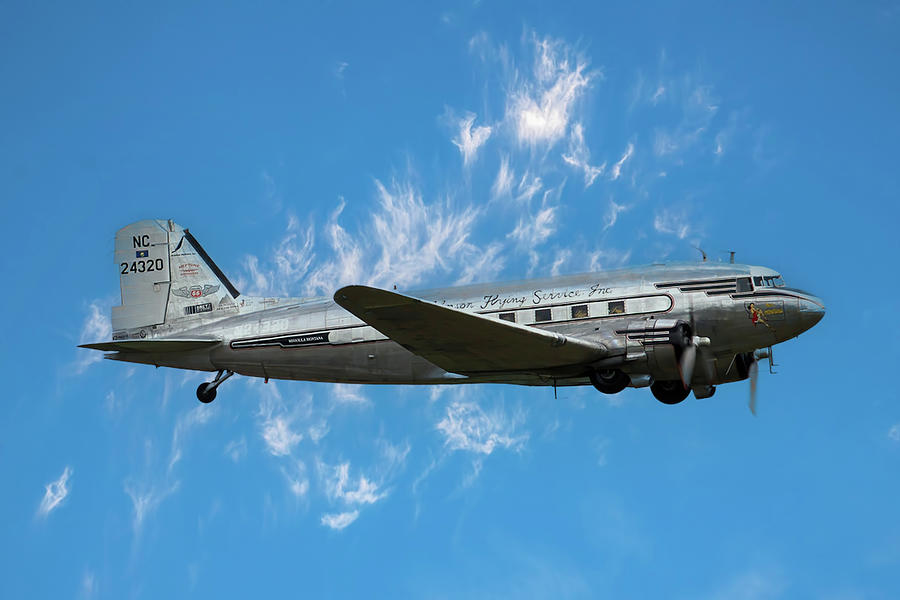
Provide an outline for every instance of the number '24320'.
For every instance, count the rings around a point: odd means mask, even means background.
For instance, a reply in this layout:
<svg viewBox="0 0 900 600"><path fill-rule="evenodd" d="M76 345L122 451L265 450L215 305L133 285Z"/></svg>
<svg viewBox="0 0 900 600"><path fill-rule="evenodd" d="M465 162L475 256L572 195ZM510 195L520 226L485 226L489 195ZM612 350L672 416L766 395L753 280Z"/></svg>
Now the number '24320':
<svg viewBox="0 0 900 600"><path fill-rule="evenodd" d="M160 258L154 259L132 261L130 264L126 262L120 263L121 274L150 272L155 271L162 271L164 267L164 261Z"/></svg>

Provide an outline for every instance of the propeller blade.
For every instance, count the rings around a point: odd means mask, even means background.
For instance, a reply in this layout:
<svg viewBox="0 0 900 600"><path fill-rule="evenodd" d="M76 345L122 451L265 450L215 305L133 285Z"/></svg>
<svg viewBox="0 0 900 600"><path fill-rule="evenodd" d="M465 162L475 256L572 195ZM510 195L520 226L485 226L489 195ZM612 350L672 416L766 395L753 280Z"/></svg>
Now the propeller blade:
<svg viewBox="0 0 900 600"><path fill-rule="evenodd" d="M682 382L686 390L690 386L696 361L697 349L697 344L691 343L684 348L682 352L680 367Z"/></svg>
<svg viewBox="0 0 900 600"><path fill-rule="evenodd" d="M749 407L752 414L756 417L756 401L758 381L758 363L755 359L749 366L750 394Z"/></svg>

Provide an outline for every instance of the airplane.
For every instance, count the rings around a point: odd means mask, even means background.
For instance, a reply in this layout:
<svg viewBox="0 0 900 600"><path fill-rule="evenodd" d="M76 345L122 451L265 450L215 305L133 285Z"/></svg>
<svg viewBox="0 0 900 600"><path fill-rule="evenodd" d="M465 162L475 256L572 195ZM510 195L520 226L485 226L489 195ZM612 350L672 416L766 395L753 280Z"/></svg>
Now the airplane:
<svg viewBox="0 0 900 600"><path fill-rule="evenodd" d="M697 399L713 397L717 385L750 379L750 410L755 414L758 363L765 359L774 367L772 347L812 328L826 312L821 298L785 285L781 275L770 268L732 263L705 262L661 264L592 273L501 283L486 283L404 293L362 285L348 285L335 291L332 298L275 298L242 296L189 231L170 220L142 220L120 229L115 236L115 261L120 276L121 305L111 307L112 341L82 344L112 360L218 373L197 388L196 397L205 404L214 401L219 386L234 374L270 379L366 384L452 384L497 383L556 387L591 385L604 394L616 394L628 387L649 387L656 400L670 405L682 402L692 392Z"/></svg>

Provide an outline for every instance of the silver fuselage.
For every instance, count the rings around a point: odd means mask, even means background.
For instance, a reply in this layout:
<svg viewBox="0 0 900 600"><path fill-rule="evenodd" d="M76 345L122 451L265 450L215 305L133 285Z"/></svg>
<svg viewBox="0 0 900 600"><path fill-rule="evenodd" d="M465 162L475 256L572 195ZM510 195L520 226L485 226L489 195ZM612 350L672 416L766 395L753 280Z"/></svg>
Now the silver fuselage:
<svg viewBox="0 0 900 600"><path fill-rule="evenodd" d="M164 326L139 335L153 338L204 337L222 340L215 348L185 353L117 353L108 357L119 360L202 371L229 370L242 375L278 379L352 383L423 384L491 382L536 385L581 385L589 383L587 375L589 368L619 368L637 381L643 374L657 380L678 379L677 365L662 347L651 348L646 334L637 333L660 321L683 320L693 324L694 334L708 338L705 369L696 369L693 385L710 385L743 379L747 375L734 368L735 355L783 342L812 327L824 315L823 301L805 292L787 287L754 286L752 281L778 275L770 269L738 264L699 263L657 265L525 281L484 284L411 292L407 295L492 318L501 318L596 342L608 348L608 356L594 365L577 365L551 373L506 373L464 377L444 370L402 347L327 298L301 299L239 298L238 314L210 320L192 329L173 331Z"/></svg>

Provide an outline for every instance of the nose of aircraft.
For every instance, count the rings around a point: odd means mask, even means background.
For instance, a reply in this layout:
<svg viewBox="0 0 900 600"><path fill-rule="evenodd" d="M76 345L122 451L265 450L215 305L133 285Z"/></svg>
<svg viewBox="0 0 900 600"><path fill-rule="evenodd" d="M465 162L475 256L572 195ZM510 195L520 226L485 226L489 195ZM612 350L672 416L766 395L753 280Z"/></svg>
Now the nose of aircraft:
<svg viewBox="0 0 900 600"><path fill-rule="evenodd" d="M801 326L803 331L810 329L822 319L825 313L825 306L821 299L814 296L808 295L799 299L798 305Z"/></svg>

